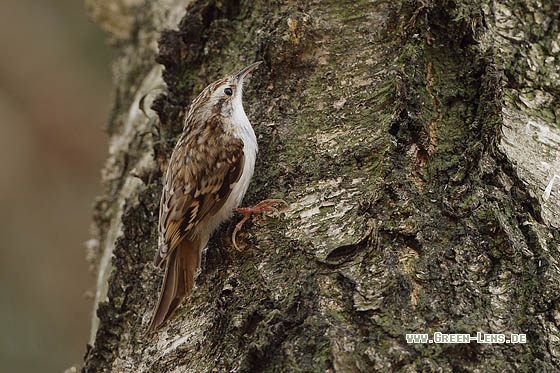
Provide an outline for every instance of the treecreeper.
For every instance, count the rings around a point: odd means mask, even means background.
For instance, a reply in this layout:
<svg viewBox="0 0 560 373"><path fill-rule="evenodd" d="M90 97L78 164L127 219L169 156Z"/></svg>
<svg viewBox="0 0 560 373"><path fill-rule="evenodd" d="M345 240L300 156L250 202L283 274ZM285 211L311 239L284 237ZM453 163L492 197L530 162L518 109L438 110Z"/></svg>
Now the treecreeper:
<svg viewBox="0 0 560 373"><path fill-rule="evenodd" d="M235 235L250 214L273 210L273 205L279 200L265 200L250 208L238 208L248 188L254 169L258 147L255 134L242 105L243 80L263 61L258 61L246 67L237 73L218 80L206 87L192 103L184 121L183 132L178 141L171 156L165 176L159 210L158 247L154 260L156 266L166 266L158 301L148 327L148 332L156 330L165 324L192 290L200 264L202 251L206 246L213 231L235 211L246 215L235 228L232 238L233 245L237 248Z"/></svg>

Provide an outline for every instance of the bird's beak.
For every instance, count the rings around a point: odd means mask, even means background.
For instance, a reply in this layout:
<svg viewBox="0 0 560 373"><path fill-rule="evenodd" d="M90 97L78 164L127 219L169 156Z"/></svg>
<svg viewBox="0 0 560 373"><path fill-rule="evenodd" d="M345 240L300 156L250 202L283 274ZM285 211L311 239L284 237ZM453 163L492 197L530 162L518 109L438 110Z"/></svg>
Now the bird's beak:
<svg viewBox="0 0 560 373"><path fill-rule="evenodd" d="M238 83L239 83L243 82L244 78L253 70L264 61L258 61L246 67L240 71L236 74L233 76L237 79Z"/></svg>

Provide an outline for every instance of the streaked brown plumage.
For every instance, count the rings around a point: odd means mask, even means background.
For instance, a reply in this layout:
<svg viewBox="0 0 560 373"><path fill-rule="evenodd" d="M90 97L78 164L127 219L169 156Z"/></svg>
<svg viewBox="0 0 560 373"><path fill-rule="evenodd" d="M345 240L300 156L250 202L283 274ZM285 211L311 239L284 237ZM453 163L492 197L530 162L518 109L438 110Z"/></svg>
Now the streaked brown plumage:
<svg viewBox="0 0 560 373"><path fill-rule="evenodd" d="M261 63L257 62L247 67L236 74L219 80L211 84L194 100L186 117L184 129L171 157L164 182L159 214L159 246L153 263L158 266L165 265L165 273L159 299L148 328L150 332L159 328L167 321L192 289L200 263L201 253L217 226L231 216L232 212L241 202L253 173L257 149L256 137L242 106L242 89L244 77Z"/></svg>

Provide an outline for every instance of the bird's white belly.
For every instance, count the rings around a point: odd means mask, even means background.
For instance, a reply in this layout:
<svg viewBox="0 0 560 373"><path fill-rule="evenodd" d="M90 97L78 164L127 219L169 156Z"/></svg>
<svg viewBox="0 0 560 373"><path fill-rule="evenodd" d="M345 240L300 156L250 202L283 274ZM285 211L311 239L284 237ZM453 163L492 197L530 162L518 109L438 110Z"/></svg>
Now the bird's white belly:
<svg viewBox="0 0 560 373"><path fill-rule="evenodd" d="M206 226L206 230L203 234L209 238L213 231L224 221L230 218L234 209L240 205L247 190L253 175L258 147L255 134L245 114L243 113L244 118L238 121L241 125L237 127L235 135L243 141L244 145L244 154L245 158L243 171L238 181L234 184L231 192L228 198L222 207L210 220ZM207 240L203 240L204 244L202 248L206 245Z"/></svg>

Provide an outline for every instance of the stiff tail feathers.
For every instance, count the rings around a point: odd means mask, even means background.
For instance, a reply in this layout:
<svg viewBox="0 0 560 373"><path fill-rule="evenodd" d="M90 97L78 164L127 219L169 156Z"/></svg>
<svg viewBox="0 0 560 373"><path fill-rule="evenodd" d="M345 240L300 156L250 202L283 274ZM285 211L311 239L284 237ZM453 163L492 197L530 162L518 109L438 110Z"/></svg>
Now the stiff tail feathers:
<svg viewBox="0 0 560 373"><path fill-rule="evenodd" d="M157 330L168 321L179 306L185 297L189 295L194 285L196 274L200 261L200 239L190 240L184 239L169 255L165 264L165 272L162 285L159 296L158 302L149 324L147 332L151 332Z"/></svg>

